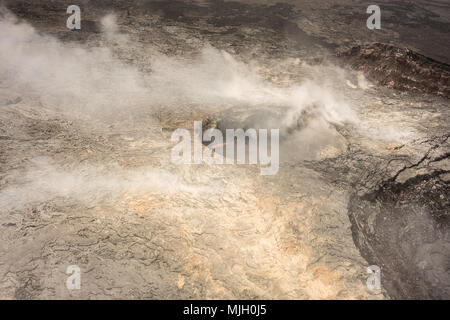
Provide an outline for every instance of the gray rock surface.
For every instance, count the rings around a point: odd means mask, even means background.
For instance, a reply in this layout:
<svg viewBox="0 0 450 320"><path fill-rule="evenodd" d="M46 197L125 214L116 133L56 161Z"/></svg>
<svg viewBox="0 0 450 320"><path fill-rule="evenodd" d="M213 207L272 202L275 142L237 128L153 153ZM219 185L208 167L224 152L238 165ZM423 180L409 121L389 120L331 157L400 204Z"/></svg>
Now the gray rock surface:
<svg viewBox="0 0 450 320"><path fill-rule="evenodd" d="M448 64L448 4L444 1L404 3L383 0L383 30L371 32L365 28L365 4L348 1L245 1L79 1L83 11L81 31L67 31L65 5L60 1L8 1L8 9L38 30L16 29L20 48L0 64L0 298L9 299L178 299L254 299L336 299L449 298L448 158L449 114L448 99L429 90L407 92L402 85L387 88L368 81L375 65L353 71L336 53L371 42L390 43L394 48L407 48ZM194 121L208 119L212 127L222 118L244 123L246 119L258 122L261 111L268 111L281 121L273 125L284 128L280 149L280 167L277 175L261 177L258 165L178 165L171 163L171 132L179 127L192 130ZM374 263L382 268L382 289L373 291L366 288L367 267ZM78 265L81 269L81 290L67 290L67 266ZM15 57L39 57L36 63L16 64ZM101 18L114 11L116 23ZM419 40L424 24L428 25L427 36ZM436 61L430 68L448 68ZM1 32L3 45L11 37ZM2 45L1 54L7 53L7 46Z"/></svg>

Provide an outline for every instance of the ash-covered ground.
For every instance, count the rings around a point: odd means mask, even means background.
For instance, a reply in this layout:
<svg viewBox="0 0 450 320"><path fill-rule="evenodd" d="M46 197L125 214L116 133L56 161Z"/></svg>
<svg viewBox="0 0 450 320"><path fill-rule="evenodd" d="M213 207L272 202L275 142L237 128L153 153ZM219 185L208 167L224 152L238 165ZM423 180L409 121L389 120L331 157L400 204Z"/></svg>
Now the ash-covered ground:
<svg viewBox="0 0 450 320"><path fill-rule="evenodd" d="M0 14L0 293L2 299L347 299L450 298L449 142L450 6L447 1L377 1L381 8L381 30L369 30L366 26L368 3L360 1L135 1L8 1ZM180 127L193 131L194 120L218 128L226 122L249 127L280 127L280 165L276 175L261 175L259 165L173 164L171 133ZM73 3L81 7L81 30L68 30L66 8ZM66 283L70 264L81 269L81 289L68 290ZM381 268L381 288L373 290L366 286L370 264Z"/></svg>

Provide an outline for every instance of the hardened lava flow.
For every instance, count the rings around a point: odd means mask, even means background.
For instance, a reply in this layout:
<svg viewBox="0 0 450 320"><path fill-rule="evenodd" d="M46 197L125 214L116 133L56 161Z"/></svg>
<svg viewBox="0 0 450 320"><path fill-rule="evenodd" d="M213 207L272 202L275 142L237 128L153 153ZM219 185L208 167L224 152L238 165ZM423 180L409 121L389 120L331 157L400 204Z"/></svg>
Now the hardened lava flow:
<svg viewBox="0 0 450 320"><path fill-rule="evenodd" d="M450 109L449 100L450 5L445 0L383 1L381 30L367 29L367 4L348 0L274 1L156 1L81 1L81 30L68 30L66 1L8 0L0 13L0 299L436 299L450 299L449 156ZM173 162L173 134L180 128L205 153L210 142L194 134L194 123L201 121L203 132L214 127L226 137L226 129L279 129L279 166L274 174L262 175L260 163L208 164L202 161ZM379 288L367 286L367 267L375 265L382 274ZM67 286L68 271L80 269L80 290Z"/></svg>

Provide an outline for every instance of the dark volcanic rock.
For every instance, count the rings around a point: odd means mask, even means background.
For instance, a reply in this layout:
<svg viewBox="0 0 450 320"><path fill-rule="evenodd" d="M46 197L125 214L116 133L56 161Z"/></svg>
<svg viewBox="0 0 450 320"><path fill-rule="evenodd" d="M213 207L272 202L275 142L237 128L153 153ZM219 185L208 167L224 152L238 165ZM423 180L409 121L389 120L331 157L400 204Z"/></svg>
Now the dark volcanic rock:
<svg viewBox="0 0 450 320"><path fill-rule="evenodd" d="M418 163L405 167L392 178L384 182L378 189L361 196L354 194L349 201L349 216L352 223L353 238L362 255L369 263L379 266L382 271L382 284L392 298L401 299L450 299L450 293L450 215L449 211L450 203L449 169L448 171L449 158L447 136L434 146ZM435 150L441 151L433 156Z"/></svg>
<svg viewBox="0 0 450 320"><path fill-rule="evenodd" d="M408 49L399 48L391 45L378 43L368 44L354 47L347 51L339 53L339 56L354 69L362 71L371 80L377 83L390 88L401 90L417 91L436 94L449 98L450 96L450 66L424 56Z"/></svg>
<svg viewBox="0 0 450 320"><path fill-rule="evenodd" d="M374 199L353 197L350 202L349 210L354 240L366 260L370 263L380 266L382 273L382 283L392 298L401 299L450 299L450 254L449 201L448 196L450 189L448 184L437 177L419 177L405 184L390 184L371 195Z"/></svg>

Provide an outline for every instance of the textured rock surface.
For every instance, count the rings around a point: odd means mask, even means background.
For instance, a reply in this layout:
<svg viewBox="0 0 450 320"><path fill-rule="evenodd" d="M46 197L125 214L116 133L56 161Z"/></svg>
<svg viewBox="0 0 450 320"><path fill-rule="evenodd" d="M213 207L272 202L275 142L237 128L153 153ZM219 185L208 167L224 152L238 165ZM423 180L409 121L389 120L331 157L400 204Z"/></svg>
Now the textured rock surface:
<svg viewBox="0 0 450 320"><path fill-rule="evenodd" d="M281 116L287 112L282 103L250 105L228 98L207 106L201 99L183 100L155 106L150 100L133 100L122 109L113 108L124 101L110 101L110 109L90 109L57 103L54 96L17 89L4 72L0 72L0 297L8 299L87 298L145 298L149 299L234 298L317 299L448 298L449 227L448 222L448 140L450 113L446 97L424 93L398 91L368 83L360 73L334 67L325 61L336 59L334 54L367 42L392 42L397 47L412 47L430 57L448 62L447 4L436 0L426 9L421 0L410 5L386 1L382 32L369 32L365 27L365 5L348 1L313 1L276 3L272 1L169 1L124 2L116 1L82 1L84 27L79 31L66 30L65 2L9 1L9 8L44 34L53 36L69 47L91 49L104 45L112 50L111 65L117 60L147 75L154 72L153 55L160 54L193 62L206 42L229 53L245 66L255 65L258 74L275 90L317 78L341 95L358 119L350 123L327 122L313 112L312 126L283 141L279 174L263 177L256 166L192 165L173 165L170 160L172 130L192 127L195 120L216 119L247 119L263 108ZM366 267L374 263L382 268L382 290L371 291L366 288ZM116 12L119 37L110 38L101 31L100 18L111 11ZM65 283L69 264L81 267L81 290L67 290ZM417 41L424 23L431 27L425 40ZM448 66L432 62L429 68L440 72ZM376 65L367 64L366 75L376 74ZM393 87L406 88L395 77ZM119 85L106 92L113 96ZM309 65L325 62L316 68ZM331 85L323 80L332 77Z"/></svg>
<svg viewBox="0 0 450 320"><path fill-rule="evenodd" d="M407 49L403 49L388 45L376 43L369 45L355 47L339 55L352 67L357 70L363 71L368 78L377 83L393 89L414 91L437 94L450 99L450 65L443 64Z"/></svg>
<svg viewBox="0 0 450 320"><path fill-rule="evenodd" d="M388 184L376 193L362 198L355 197L350 200L349 212L352 221L355 240L362 251L367 260L376 265L382 266L385 286L393 298L402 299L437 299L448 298L450 294L450 280L448 272L449 260L448 240L450 235L449 226L448 198L449 190L448 181L439 176L419 176L403 184Z"/></svg>

